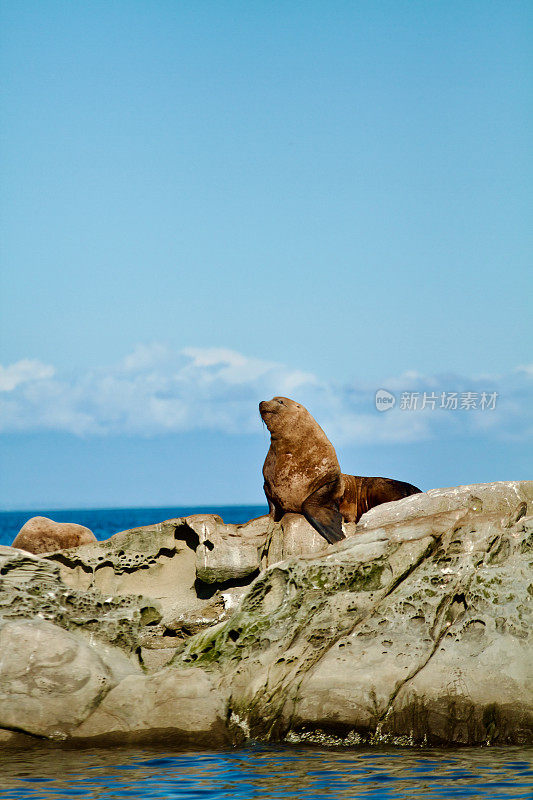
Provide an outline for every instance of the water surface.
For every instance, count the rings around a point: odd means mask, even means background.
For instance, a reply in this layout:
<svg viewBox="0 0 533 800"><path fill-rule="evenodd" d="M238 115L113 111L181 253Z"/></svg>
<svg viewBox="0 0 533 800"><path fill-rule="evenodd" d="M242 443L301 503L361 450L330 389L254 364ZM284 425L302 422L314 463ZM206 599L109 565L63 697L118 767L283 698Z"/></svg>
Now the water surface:
<svg viewBox="0 0 533 800"><path fill-rule="evenodd" d="M211 513L220 515L226 523L242 523L268 512L267 504L256 506L189 506L97 509L63 509L59 510L41 509L30 511L0 511L0 545L10 545L23 525L33 516L44 516L59 522L74 522L89 528L99 540L103 540L120 531L152 524L176 517L200 513Z"/></svg>
<svg viewBox="0 0 533 800"><path fill-rule="evenodd" d="M174 752L170 749L118 748L111 750L65 750L47 746L32 751L5 751L2 760L0 798L20 798L46 800L70 800L74 798L98 798L102 800L120 800L127 798L179 798L185 800L204 800L270 798L317 800L321 798L365 798L379 800L431 798L478 798L496 800L515 798L531 798L533 794L533 748L469 748L460 750L410 749L339 750L294 746L277 747L255 746L218 752Z"/></svg>

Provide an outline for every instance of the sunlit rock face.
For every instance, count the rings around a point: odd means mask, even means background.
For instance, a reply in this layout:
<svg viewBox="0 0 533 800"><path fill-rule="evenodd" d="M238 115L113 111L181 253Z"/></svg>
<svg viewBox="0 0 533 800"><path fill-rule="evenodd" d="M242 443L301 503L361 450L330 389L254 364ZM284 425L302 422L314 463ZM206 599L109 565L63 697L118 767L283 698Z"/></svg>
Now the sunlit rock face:
<svg viewBox="0 0 533 800"><path fill-rule="evenodd" d="M97 541L93 533L86 527L75 523L57 522L45 517L38 516L29 519L21 529L13 542L12 546L34 554L39 554L54 551L58 549L64 549L81 546L85 544Z"/></svg>
<svg viewBox="0 0 533 800"><path fill-rule="evenodd" d="M434 490L371 509L356 525L346 526L347 539L329 546L299 514L287 514L279 524L264 516L243 525L228 525L214 514L175 519L117 534L108 540L38 556L13 548L0 548L0 745L19 744L24 734L51 739L116 742L157 740L213 745L253 737L271 741L372 742L459 744L533 743L533 654L532 650L533 558L533 482L507 482Z"/></svg>

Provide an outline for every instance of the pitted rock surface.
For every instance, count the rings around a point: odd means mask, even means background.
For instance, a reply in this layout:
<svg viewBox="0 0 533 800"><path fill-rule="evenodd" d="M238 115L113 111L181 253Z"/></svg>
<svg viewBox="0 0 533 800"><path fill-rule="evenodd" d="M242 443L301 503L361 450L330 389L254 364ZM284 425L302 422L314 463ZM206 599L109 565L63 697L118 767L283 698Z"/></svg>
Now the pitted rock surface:
<svg viewBox="0 0 533 800"><path fill-rule="evenodd" d="M67 630L78 631L124 648L128 652L134 652L139 645L139 635L146 625L157 623L162 617L157 601L138 595L106 596L96 589L81 590L73 589L61 581L60 567L50 560L10 547L0 546L0 622L17 619L25 619L49 621Z"/></svg>
<svg viewBox="0 0 533 800"><path fill-rule="evenodd" d="M384 513L379 528L362 527L360 535L329 549L326 555L286 561L260 575L244 598L239 610L226 622L190 641L177 660L221 672L223 684L232 686L231 705L233 716L252 734L266 739L319 737L330 731L368 741L432 741L440 743L525 742L533 739L533 695L531 518L532 483L480 485L440 493L417 519L409 506L419 495L388 506L408 506L392 520ZM476 677L479 658L487 675L482 681ZM474 636L481 640L477 655L468 643ZM449 663L437 668L447 651ZM422 678L435 672L428 686ZM505 652L512 656L505 667Z"/></svg>
<svg viewBox="0 0 533 800"><path fill-rule="evenodd" d="M250 584L259 573L270 565L289 557L324 552L328 544L301 515L287 514L280 523L274 523L267 515L242 524L227 524L217 515L199 514L181 518L177 518L115 534L108 540L73 549L47 553L46 558L60 565L60 578L69 586L82 591L95 589L112 597L139 593L154 598L161 607L163 617L160 625L154 625L142 635L142 646L151 649L164 649L173 644L178 649L183 639L226 618L233 608L244 587ZM356 527L352 525L347 528L347 536L355 535Z"/></svg>
<svg viewBox="0 0 533 800"><path fill-rule="evenodd" d="M371 509L359 519L358 529L374 528L383 525L421 517L449 510L461 508L488 513L494 512L503 516L507 513L511 513L525 503L526 507L533 501L533 481L511 481L483 484L476 484L431 490L411 496L395 502L382 504Z"/></svg>
<svg viewBox="0 0 533 800"><path fill-rule="evenodd" d="M13 548L0 548L0 746L16 746L28 736L89 741L150 741L163 737L166 742L213 744L256 738L271 741L335 743L533 744L533 482L510 482L438 489L370 510L340 543L329 547L299 515L287 515L276 525L267 517L239 526L225 525L219 517L207 515L177 519L114 535L108 541L37 557Z"/></svg>

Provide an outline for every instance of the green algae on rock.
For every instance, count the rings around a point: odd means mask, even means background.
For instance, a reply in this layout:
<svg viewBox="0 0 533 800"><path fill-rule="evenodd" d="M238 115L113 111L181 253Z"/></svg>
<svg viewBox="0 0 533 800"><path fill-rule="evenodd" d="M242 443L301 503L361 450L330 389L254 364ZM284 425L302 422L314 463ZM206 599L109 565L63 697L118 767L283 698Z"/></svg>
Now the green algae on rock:
<svg viewBox="0 0 533 800"><path fill-rule="evenodd" d="M168 741L212 745L255 737L265 741L422 744L533 744L533 516L533 482L522 481L440 489L374 508L347 530L348 538L332 547L312 537L316 535L302 516L291 514L275 525L267 516L241 526L230 526L214 515L181 518L114 535L108 541L37 557L13 548L0 548L0 646L7 655L0 660L0 747L27 741L25 736L80 742Z"/></svg>

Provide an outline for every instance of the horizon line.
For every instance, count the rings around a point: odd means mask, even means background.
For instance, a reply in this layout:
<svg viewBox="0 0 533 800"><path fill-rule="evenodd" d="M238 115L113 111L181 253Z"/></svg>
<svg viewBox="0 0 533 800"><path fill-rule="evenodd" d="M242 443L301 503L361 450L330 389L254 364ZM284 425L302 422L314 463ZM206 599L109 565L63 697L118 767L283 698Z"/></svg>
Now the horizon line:
<svg viewBox="0 0 533 800"><path fill-rule="evenodd" d="M153 505L136 505L102 506L98 505L92 506L77 506L73 505L63 506L48 506L46 507L41 505L23 508L16 508L0 507L0 513L13 513L42 510L51 511L101 511L154 509L185 508L206 509L215 507L219 509L240 507L243 508L257 508L261 506L269 507L266 502L226 503L218 503L213 503L194 504L190 503L173 504Z"/></svg>

